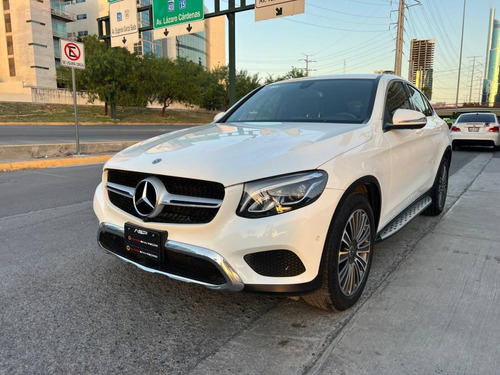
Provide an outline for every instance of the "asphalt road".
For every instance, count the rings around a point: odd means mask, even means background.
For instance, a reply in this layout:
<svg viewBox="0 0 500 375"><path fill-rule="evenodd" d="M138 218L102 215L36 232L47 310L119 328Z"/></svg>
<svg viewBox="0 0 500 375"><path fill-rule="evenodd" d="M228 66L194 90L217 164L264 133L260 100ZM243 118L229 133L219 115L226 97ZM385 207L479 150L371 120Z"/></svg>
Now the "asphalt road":
<svg viewBox="0 0 500 375"><path fill-rule="evenodd" d="M145 273L98 250L96 243L97 221L92 211L93 192L101 177L102 164L76 167L14 172L0 174L0 188L2 199L0 207L0 310L0 374L83 374L94 373L147 374L231 374L309 374L330 344L334 344L342 330L391 273L410 255L418 242L440 221L440 217L418 217L396 235L377 245L371 272L365 292L358 304L346 312L333 314L318 310L302 302L280 297L211 291L199 286L181 283L162 276ZM453 204L482 170L493 154L487 150L455 151L452 164L447 209Z"/></svg>
<svg viewBox="0 0 500 375"><path fill-rule="evenodd" d="M127 141L139 141L169 132L184 129L193 125L79 125L79 136L80 142L104 142ZM71 143L75 142L75 125L69 125L47 126L41 125L2 125L0 128L0 145L48 144L67 143Z"/></svg>

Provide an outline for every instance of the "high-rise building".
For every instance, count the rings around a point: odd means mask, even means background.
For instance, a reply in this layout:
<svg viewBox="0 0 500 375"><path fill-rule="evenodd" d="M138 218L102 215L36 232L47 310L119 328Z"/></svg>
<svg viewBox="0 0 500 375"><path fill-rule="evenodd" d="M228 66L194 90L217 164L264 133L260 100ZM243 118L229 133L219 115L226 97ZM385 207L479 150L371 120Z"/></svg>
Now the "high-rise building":
<svg viewBox="0 0 500 375"><path fill-rule="evenodd" d="M416 39L412 39L410 49L409 81L413 83L426 94L429 99L431 99L433 80L433 69L434 57L435 39L424 39L420 40Z"/></svg>
<svg viewBox="0 0 500 375"><path fill-rule="evenodd" d="M74 14L67 12L63 0L40 1L24 0L2 0L1 4L0 25L0 93L8 93L24 95L27 87L44 88L56 88L56 69L59 64L60 55L59 46L59 39L67 37L66 24L75 20Z"/></svg>
<svg viewBox="0 0 500 375"><path fill-rule="evenodd" d="M165 39L166 43L166 56L174 60L179 57L192 61L210 70L226 64L225 59L225 16L210 18L205 20L205 32L189 35L183 35Z"/></svg>
<svg viewBox="0 0 500 375"><path fill-rule="evenodd" d="M500 20L495 19L495 10L493 7L490 11L489 28L486 56L485 69L485 74L482 95L482 103L493 106L495 102L500 102L499 80L500 50Z"/></svg>
<svg viewBox="0 0 500 375"><path fill-rule="evenodd" d="M109 11L109 5L108 0L65 0L65 5L67 10L75 14L75 22L69 23L67 26L68 38L75 38L82 37L89 35L98 34L98 29L97 18L108 15Z"/></svg>

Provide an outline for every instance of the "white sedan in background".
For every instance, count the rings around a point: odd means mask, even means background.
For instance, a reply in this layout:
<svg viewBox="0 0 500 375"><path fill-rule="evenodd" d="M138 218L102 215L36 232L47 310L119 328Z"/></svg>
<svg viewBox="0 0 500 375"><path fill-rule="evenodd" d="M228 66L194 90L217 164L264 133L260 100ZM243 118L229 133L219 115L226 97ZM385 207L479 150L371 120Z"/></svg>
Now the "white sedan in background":
<svg viewBox="0 0 500 375"><path fill-rule="evenodd" d="M451 128L451 135L452 145L454 149L459 146L471 146L475 145L484 146L492 146L497 152L500 148L500 125L497 117L494 113L478 112L476 113L469 113L461 114Z"/></svg>
<svg viewBox="0 0 500 375"><path fill-rule="evenodd" d="M170 133L147 140L118 153L104 165L102 182L95 191L94 210L99 220L98 242L105 251L148 272L158 273L180 281L196 283L212 289L221 290L300 295L311 304L324 309L346 310L359 299L365 286L372 261L375 242L391 236L418 214L439 215L443 210L446 198L451 151L448 126L435 112L425 97L410 83L395 75L346 75L292 80L266 85L252 92L210 124Z"/></svg>

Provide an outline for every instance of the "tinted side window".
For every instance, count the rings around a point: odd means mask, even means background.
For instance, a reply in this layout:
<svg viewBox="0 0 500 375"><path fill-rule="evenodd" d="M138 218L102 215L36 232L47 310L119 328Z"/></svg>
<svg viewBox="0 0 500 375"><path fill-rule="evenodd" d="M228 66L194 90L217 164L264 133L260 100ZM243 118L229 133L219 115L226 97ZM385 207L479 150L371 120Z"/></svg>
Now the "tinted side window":
<svg viewBox="0 0 500 375"><path fill-rule="evenodd" d="M425 95L422 94L423 99L426 106L426 111L428 112L425 112L426 116L432 116L434 114L434 110L433 108L425 96Z"/></svg>
<svg viewBox="0 0 500 375"><path fill-rule="evenodd" d="M413 105L415 109L421 112L427 116L431 116L432 115L432 111L427 104L426 101L420 92L411 86L408 86L411 95L410 100Z"/></svg>
<svg viewBox="0 0 500 375"><path fill-rule="evenodd" d="M392 117L394 113L397 109L412 109L409 99L409 95L402 82L393 82L389 87L387 95L386 108L390 117L391 122L392 121Z"/></svg>

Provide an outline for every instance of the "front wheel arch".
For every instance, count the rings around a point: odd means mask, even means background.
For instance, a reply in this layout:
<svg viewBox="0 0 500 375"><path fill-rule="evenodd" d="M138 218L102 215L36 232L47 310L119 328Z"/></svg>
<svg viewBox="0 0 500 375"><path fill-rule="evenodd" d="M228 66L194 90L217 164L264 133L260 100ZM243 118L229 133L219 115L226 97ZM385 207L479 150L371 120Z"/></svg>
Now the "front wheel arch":
<svg viewBox="0 0 500 375"><path fill-rule="evenodd" d="M382 203L381 189L378 181L373 175L369 175L360 178L354 181L346 190L340 200L335 211L339 208L341 204L351 193L356 192L363 194L367 198L370 203L373 212L375 223L375 228L378 228L380 218Z"/></svg>

